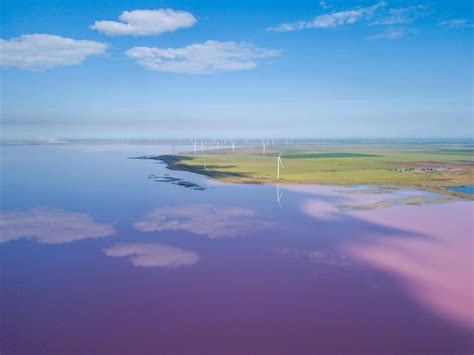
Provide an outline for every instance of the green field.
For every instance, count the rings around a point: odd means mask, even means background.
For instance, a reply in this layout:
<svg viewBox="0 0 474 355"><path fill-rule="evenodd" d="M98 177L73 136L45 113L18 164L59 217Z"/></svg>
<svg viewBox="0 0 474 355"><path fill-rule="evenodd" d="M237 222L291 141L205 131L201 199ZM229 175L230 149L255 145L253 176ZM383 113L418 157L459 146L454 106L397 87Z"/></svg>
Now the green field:
<svg viewBox="0 0 474 355"><path fill-rule="evenodd" d="M285 159L305 159L328 158L346 158L367 157L374 157L378 155L367 154L355 153L342 152L338 152L336 153L311 153L289 154L284 156Z"/></svg>
<svg viewBox="0 0 474 355"><path fill-rule="evenodd" d="M470 145L438 145L434 144L388 145L340 144L334 145L309 144L296 146L268 146L264 157L261 147L246 147L237 149L234 153L230 150L213 150L198 154L186 154L155 157L157 159L165 161L170 169L190 171L206 175L224 182L255 183L284 183L350 185L363 184L404 186L439 192L468 198L473 197L465 194L450 192L443 188L450 186L474 185L474 147ZM280 180L276 178L277 157L280 152L284 167L280 172ZM403 172L396 169L408 169Z"/></svg>

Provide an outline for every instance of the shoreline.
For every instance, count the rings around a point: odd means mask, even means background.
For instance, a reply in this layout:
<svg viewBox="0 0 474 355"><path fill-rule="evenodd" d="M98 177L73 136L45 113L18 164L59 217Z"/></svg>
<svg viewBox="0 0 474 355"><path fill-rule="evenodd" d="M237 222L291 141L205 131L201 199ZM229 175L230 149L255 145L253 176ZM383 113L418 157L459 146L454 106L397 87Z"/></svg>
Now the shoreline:
<svg viewBox="0 0 474 355"><path fill-rule="evenodd" d="M249 184L260 185L307 185L342 186L347 187L364 185L377 187L410 188L422 191L435 193L455 199L468 200L474 200L474 195L455 191L448 190L447 187L457 187L466 186L465 184L440 186L439 187L406 183L388 183L368 181L347 182L341 181L323 181L297 180L299 181L281 179L277 179L273 177L264 177L254 178L233 172L224 172L212 169L217 166L192 165L184 163L188 160L194 159L186 155L167 155L139 157L141 159L148 159L163 162L168 170L177 171L183 171L198 174L225 183Z"/></svg>

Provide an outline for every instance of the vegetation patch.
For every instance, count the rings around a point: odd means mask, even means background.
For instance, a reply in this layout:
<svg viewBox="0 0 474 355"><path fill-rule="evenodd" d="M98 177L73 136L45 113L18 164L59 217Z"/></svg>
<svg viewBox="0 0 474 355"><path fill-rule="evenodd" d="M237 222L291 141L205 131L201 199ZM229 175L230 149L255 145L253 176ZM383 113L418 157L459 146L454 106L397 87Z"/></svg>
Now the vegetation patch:
<svg viewBox="0 0 474 355"><path fill-rule="evenodd" d="M307 159L330 158L346 158L367 157L376 157L380 155L366 154L359 153L341 152L337 152L335 153L308 153L284 155L283 158L288 159Z"/></svg>
<svg viewBox="0 0 474 355"><path fill-rule="evenodd" d="M292 146L274 145L267 146L264 155L261 146L250 146L234 149L207 150L196 154L189 153L148 157L143 158L163 161L172 170L182 170L204 175L224 182L235 183L270 184L303 184L352 185L368 185L380 187L408 187L463 198L472 199L473 195L464 191L448 190L448 187L474 185L474 165L469 162L462 165L459 161L465 158L465 152L471 149L470 145L461 146L457 145L447 146L428 145L422 149L419 145L395 144L378 145L368 144L339 145L321 145L310 144ZM280 179L277 178L277 158L280 152L284 167L280 167ZM452 147L452 154L437 154L441 150L450 150ZM406 173L407 168L410 173Z"/></svg>

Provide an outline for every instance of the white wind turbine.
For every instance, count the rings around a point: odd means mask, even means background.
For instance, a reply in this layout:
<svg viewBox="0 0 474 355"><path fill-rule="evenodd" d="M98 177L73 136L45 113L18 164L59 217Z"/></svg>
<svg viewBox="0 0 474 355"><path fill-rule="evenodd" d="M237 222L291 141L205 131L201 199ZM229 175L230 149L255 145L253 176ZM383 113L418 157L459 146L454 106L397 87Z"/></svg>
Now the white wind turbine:
<svg viewBox="0 0 474 355"><path fill-rule="evenodd" d="M282 153L280 153L277 158L277 179L281 178L280 177L280 165L282 169L283 167L284 169L284 166L282 162L281 157Z"/></svg>
<svg viewBox="0 0 474 355"><path fill-rule="evenodd" d="M194 151L194 156L196 154L197 148L197 142L198 141L194 140L194 147L193 145Z"/></svg>
<svg viewBox="0 0 474 355"><path fill-rule="evenodd" d="M234 154L235 150L235 143L236 142L232 141L232 151Z"/></svg>
<svg viewBox="0 0 474 355"><path fill-rule="evenodd" d="M262 154L265 155L265 152L266 146L265 142L262 142Z"/></svg>

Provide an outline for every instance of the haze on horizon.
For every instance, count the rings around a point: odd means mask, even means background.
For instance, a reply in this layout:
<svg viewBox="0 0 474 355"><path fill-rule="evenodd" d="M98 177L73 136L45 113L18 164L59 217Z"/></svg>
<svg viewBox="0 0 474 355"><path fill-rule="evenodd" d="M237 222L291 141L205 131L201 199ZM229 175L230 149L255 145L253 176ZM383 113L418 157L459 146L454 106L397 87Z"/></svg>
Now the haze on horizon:
<svg viewBox="0 0 474 355"><path fill-rule="evenodd" d="M472 4L470 0L402 1L353 0L241 1L111 1L3 0L0 15L2 30L0 42L1 108L1 135L2 139L169 137L232 137L391 138L473 138L473 20Z"/></svg>

